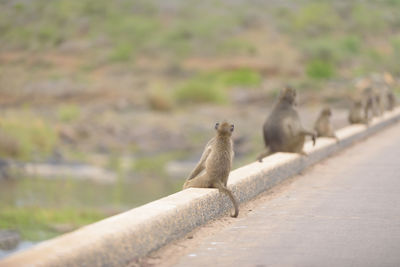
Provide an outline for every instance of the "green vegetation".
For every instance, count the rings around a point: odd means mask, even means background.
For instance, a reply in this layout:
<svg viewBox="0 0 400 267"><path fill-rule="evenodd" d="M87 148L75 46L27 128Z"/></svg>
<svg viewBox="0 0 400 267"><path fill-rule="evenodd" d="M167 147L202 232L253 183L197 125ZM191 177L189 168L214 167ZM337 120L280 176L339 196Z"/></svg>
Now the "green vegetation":
<svg viewBox="0 0 400 267"><path fill-rule="evenodd" d="M113 47L113 51L111 53L109 57L111 61L129 61L132 57L134 50L134 46L130 43L120 43Z"/></svg>
<svg viewBox="0 0 400 267"><path fill-rule="evenodd" d="M236 37L232 38L224 41L219 44L218 45L218 51L223 55L253 55L257 54L257 49L254 44L247 40L240 39Z"/></svg>
<svg viewBox="0 0 400 267"><path fill-rule="evenodd" d="M330 62L326 61L318 60L314 60L307 64L307 66L306 71L308 76L314 79L326 79L330 78L334 76L335 72L333 65Z"/></svg>
<svg viewBox="0 0 400 267"><path fill-rule="evenodd" d="M302 44L302 49L304 52L304 54L308 59L329 61L331 63L335 64L339 64L348 61L349 58L353 58L358 56L362 49L362 45L360 40L357 36L350 35L339 38L326 37L314 38L310 40L304 40Z"/></svg>
<svg viewBox="0 0 400 267"><path fill-rule="evenodd" d="M247 87L255 87L260 85L262 80L261 76L258 72L248 69L236 69L238 70L226 71L218 71L199 74L188 80L175 91L175 96L178 102L189 103L196 103L208 102L222 104L228 102L227 90L232 87L238 86Z"/></svg>
<svg viewBox="0 0 400 267"><path fill-rule="evenodd" d="M196 78L186 82L175 91L175 97L178 102L185 103L202 103L206 102L222 104L228 102L228 97L226 91L218 84L211 81L207 81L207 79L202 79Z"/></svg>
<svg viewBox="0 0 400 267"><path fill-rule="evenodd" d="M211 74L211 76L214 76L215 82L220 83L222 86L227 87L239 86L248 87L256 87L260 85L262 81L262 79L261 75L257 72L253 70L244 68L245 69L239 69L230 71L226 71L216 72L215 74Z"/></svg>
<svg viewBox="0 0 400 267"><path fill-rule="evenodd" d="M307 35L317 35L323 33L321 32L327 33L335 29L339 24L341 20L337 13L332 12L332 4L329 2L324 2L312 2L302 6L299 11L292 14L292 29L296 31L304 33Z"/></svg>
<svg viewBox="0 0 400 267"><path fill-rule="evenodd" d="M37 155L44 157L52 153L55 146L57 144L58 138L54 128L42 119L33 117L29 115L21 115L23 116L4 117L0 119L1 138L0 139L0 155L7 157L12 156L18 159L28 160Z"/></svg>
<svg viewBox="0 0 400 267"><path fill-rule="evenodd" d="M204 42L212 43L209 48L218 46L224 40L218 40L218 36L227 32L243 23L240 9L234 9L229 12L222 12L231 5L227 3L210 3L196 4L196 9L192 8L191 0L177 6L176 12L179 16L166 18L160 7L161 0L141 0L129 1L119 0L110 2L105 0L86 0L72 3L68 0L53 1L49 3L44 0L36 0L27 2L13 3L9 1L0 5L0 27L4 41L3 48L19 48L39 50L58 47L64 43L82 39L95 43L99 38L108 41L107 49L110 50L109 57L110 61L128 61L135 58L138 53L152 53L163 50L168 54L180 56L199 51L198 44ZM208 8L214 8L216 12L208 12ZM210 49L209 52L215 53L217 49ZM203 15L207 13L207 20ZM163 23L167 19L168 23Z"/></svg>
<svg viewBox="0 0 400 267"><path fill-rule="evenodd" d="M63 122L71 122L77 120L80 116L80 109L77 105L71 104L67 105L61 105L58 109L58 119Z"/></svg>

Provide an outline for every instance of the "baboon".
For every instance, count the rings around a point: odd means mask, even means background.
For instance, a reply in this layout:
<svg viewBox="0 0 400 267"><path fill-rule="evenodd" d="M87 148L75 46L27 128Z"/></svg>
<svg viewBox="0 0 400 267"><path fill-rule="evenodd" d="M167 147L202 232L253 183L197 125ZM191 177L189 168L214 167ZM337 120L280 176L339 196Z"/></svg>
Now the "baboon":
<svg viewBox="0 0 400 267"><path fill-rule="evenodd" d="M368 124L368 117L363 116L363 108L362 101L360 100L354 100L351 108L350 109L348 119L351 124L360 124L358 123L364 124ZM365 113L365 108L364 111Z"/></svg>
<svg viewBox="0 0 400 267"><path fill-rule="evenodd" d="M231 168L234 155L233 148L233 143L231 137L235 125L224 122L222 124L216 123L215 128L217 132L216 136L207 143L200 160L183 185L183 190L190 187L203 188L217 188L220 192L228 195L234 206L235 212L231 217L237 217L239 213L238 203L232 193L227 187L228 178ZM205 172L201 174L201 173L205 168Z"/></svg>
<svg viewBox="0 0 400 267"><path fill-rule="evenodd" d="M396 104L396 99L394 94L392 90L390 89L389 88L386 95L387 99L387 110L392 111L394 108Z"/></svg>
<svg viewBox="0 0 400 267"><path fill-rule="evenodd" d="M317 134L317 137L325 137L334 138L338 141L339 140L336 135L333 129L330 119L332 115L331 109L329 108L324 108L321 112L318 118L315 123L314 128Z"/></svg>
<svg viewBox="0 0 400 267"><path fill-rule="evenodd" d="M381 91L378 89L376 89L373 94L374 94L374 101L373 110L373 115L376 117L381 116L383 113L382 106L383 108L383 102L381 98Z"/></svg>
<svg viewBox="0 0 400 267"><path fill-rule="evenodd" d="M296 90L287 85L281 92L278 101L263 126L263 135L266 148L266 151L260 154L257 158L261 163L264 157L275 152L286 152L299 153L306 156L306 154L303 150L306 135L312 136L311 137L315 146L316 135L314 132L305 130L302 126L298 113L294 107L296 98Z"/></svg>
<svg viewBox="0 0 400 267"><path fill-rule="evenodd" d="M393 77L390 73L386 72L383 75L383 80L386 86L385 87L386 90L385 91L384 97L386 100L386 102L385 109L390 111L393 110L396 104L396 99L395 95L393 91L393 87L395 83L395 81Z"/></svg>
<svg viewBox="0 0 400 267"><path fill-rule="evenodd" d="M363 107L364 109L364 121L369 121L369 119L377 113L376 110L376 102L375 104L376 99L374 95L373 89L370 87L368 87L363 89L362 94L362 102L360 102L361 108ZM355 111L356 114L358 113L357 108L358 110L358 100L356 100L353 104L353 106L352 110L356 110ZM354 115L353 117L358 121L359 121L358 117L357 116L359 115ZM349 122L352 123L360 123L360 122ZM350 121L350 117L349 116L349 121Z"/></svg>

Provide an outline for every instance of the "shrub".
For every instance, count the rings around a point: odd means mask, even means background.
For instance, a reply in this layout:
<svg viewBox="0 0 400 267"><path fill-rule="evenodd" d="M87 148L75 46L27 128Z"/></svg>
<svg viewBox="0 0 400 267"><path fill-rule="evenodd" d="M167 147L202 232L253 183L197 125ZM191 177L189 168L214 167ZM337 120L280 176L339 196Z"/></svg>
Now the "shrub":
<svg viewBox="0 0 400 267"><path fill-rule="evenodd" d="M349 53L354 54L356 54L360 52L361 46L362 44L360 40L357 36L346 36L348 37L344 37L341 41L341 47L346 51Z"/></svg>
<svg viewBox="0 0 400 267"><path fill-rule="evenodd" d="M361 42L359 38L355 36L350 35L342 38L330 38L326 37L314 38L310 40L304 40L302 44L302 49L309 60L321 60L328 61L334 63L339 63L348 60L349 56L352 56L359 53L361 49Z"/></svg>
<svg viewBox="0 0 400 267"><path fill-rule="evenodd" d="M19 159L28 160L32 158L33 152L41 156L47 156L52 152L57 142L57 135L54 129L40 118L34 118L27 116L28 117L10 118L2 118L0 121L0 127L5 137L15 141L15 150L12 154L7 153L11 151L1 150L0 155L7 157L14 157Z"/></svg>
<svg viewBox="0 0 400 267"><path fill-rule="evenodd" d="M335 73L335 70L333 64L327 61L317 60L313 60L307 64L306 71L307 75L312 78L315 79L325 79L333 77Z"/></svg>
<svg viewBox="0 0 400 267"><path fill-rule="evenodd" d="M213 103L226 103L228 98L226 93L223 88L215 83L199 80L192 80L187 82L180 87L175 91L175 97L179 102L184 103L202 103L206 102Z"/></svg>
<svg viewBox="0 0 400 267"><path fill-rule="evenodd" d="M217 79L225 86L258 86L262 83L262 79L261 75L257 72L253 70L244 68L245 69L240 69L229 71L224 71L218 74L217 75Z"/></svg>

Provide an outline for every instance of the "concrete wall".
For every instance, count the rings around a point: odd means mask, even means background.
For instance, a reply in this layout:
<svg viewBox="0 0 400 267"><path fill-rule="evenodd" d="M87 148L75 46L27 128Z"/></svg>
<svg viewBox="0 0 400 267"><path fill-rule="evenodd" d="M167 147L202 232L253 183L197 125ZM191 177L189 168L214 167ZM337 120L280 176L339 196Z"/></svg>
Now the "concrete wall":
<svg viewBox="0 0 400 267"><path fill-rule="evenodd" d="M190 188L123 213L84 227L78 230L44 242L27 251L15 254L0 262L0 266L122 266L161 247L171 241L178 239L195 228L211 220L225 215L232 210L231 203L227 197L219 194L216 189L198 189ZM264 159L263 163L255 162L235 170L231 172L228 185L241 203L246 202L284 180L300 172L309 166L354 143L365 138L400 119L400 107L378 119L374 120L368 128L362 125L349 126L339 130L336 133L340 140L339 144L334 139L321 138L317 139L316 146L312 147L310 142L306 143L305 148L308 157L287 153L276 153Z"/></svg>

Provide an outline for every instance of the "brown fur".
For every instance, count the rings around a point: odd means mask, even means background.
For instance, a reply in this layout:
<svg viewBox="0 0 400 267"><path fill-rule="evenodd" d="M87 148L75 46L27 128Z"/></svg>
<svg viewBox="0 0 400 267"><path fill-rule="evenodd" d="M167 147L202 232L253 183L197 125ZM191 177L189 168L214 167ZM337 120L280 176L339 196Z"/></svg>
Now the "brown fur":
<svg viewBox="0 0 400 267"><path fill-rule="evenodd" d="M317 133L317 137L324 137L335 138L338 142L338 139L333 129L330 119L332 115L331 109L329 108L324 108L321 112L319 116L314 125L314 129Z"/></svg>
<svg viewBox="0 0 400 267"><path fill-rule="evenodd" d="M348 119L351 124L368 124L368 118L365 117L365 112L363 117L363 106L361 101L359 100L354 100L351 108L350 109Z"/></svg>
<svg viewBox="0 0 400 267"><path fill-rule="evenodd" d="M233 130L233 125L224 122L221 124L217 123L215 127L217 131L217 135L208 142L199 162L195 168L191 173L183 185L183 190L190 187L205 188L217 188L222 193L227 194L234 206L235 212L231 217L237 217L239 213L238 203L232 193L227 187L227 183L232 164L234 154L233 149L233 143L231 137ZM205 172L201 174L201 173L205 168Z"/></svg>
<svg viewBox="0 0 400 267"><path fill-rule="evenodd" d="M302 127L298 113L294 107L296 100L296 91L290 87L287 87L282 90L278 101L263 126L263 133L266 150L256 158L262 163L262 159L270 154L277 152L287 152L298 153L306 155L303 149L304 142L307 135L311 136L314 146L316 135L314 132L306 130Z"/></svg>
<svg viewBox="0 0 400 267"><path fill-rule="evenodd" d="M369 121L372 117L376 117L381 115L382 113L382 107L381 94L379 90L374 89L370 87L368 87L363 90L362 95L362 104L364 108L364 121Z"/></svg>
<svg viewBox="0 0 400 267"><path fill-rule="evenodd" d="M386 96L387 98L387 110L391 111L395 108L396 104L396 99L395 95L391 89L388 89Z"/></svg>

